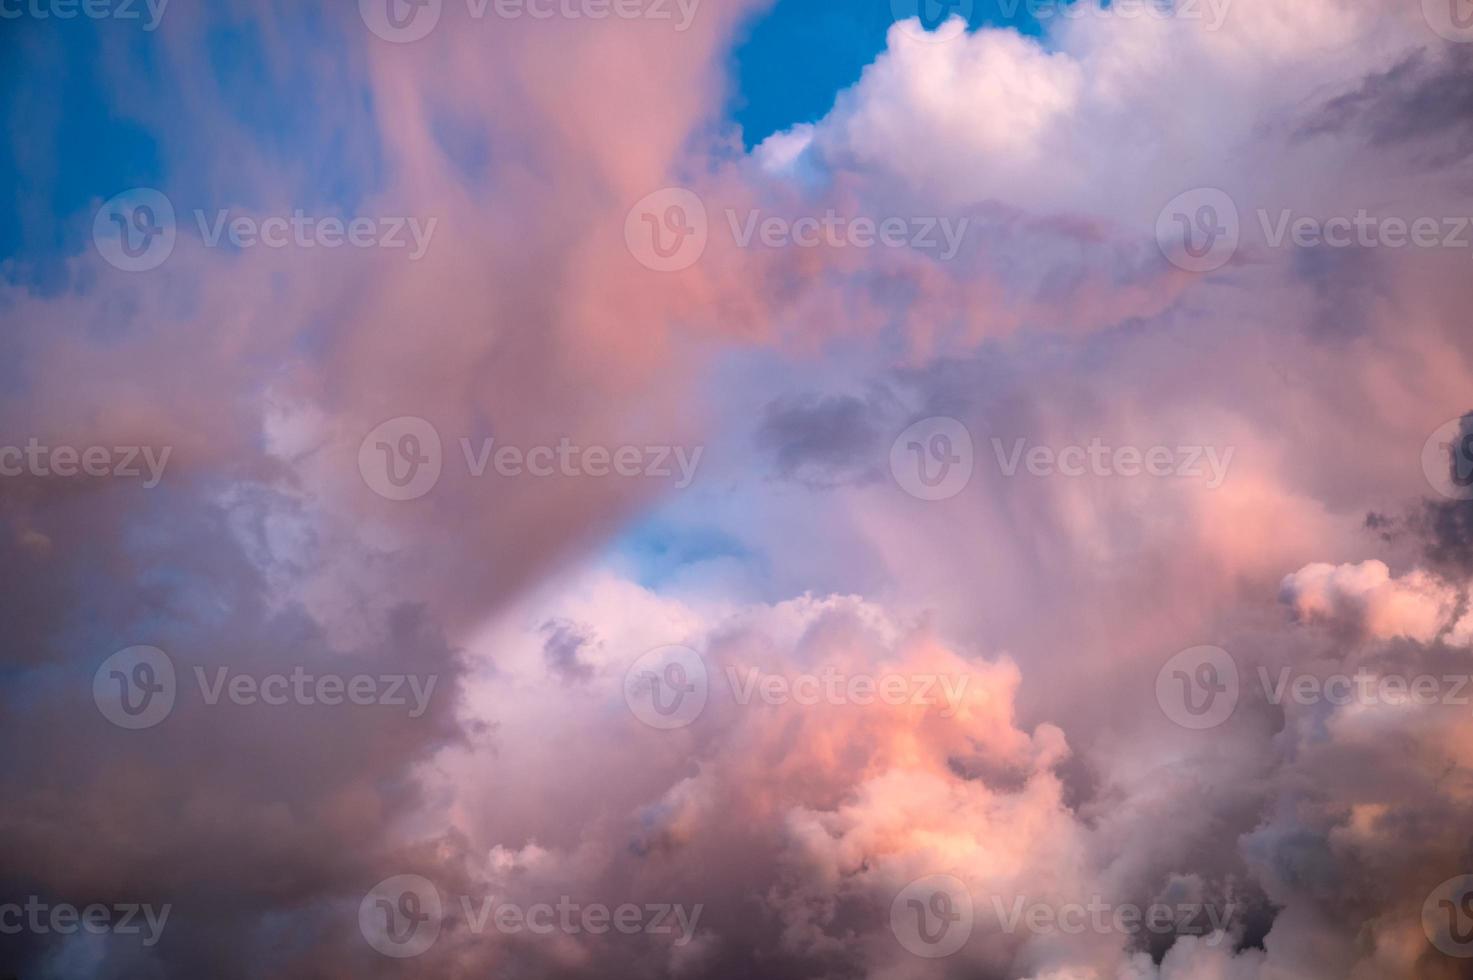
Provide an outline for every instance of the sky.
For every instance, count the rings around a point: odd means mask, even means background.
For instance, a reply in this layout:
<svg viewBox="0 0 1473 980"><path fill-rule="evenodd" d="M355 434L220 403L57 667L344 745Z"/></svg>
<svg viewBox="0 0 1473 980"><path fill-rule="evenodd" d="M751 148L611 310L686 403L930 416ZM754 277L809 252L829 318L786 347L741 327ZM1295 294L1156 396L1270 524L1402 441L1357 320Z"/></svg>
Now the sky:
<svg viewBox="0 0 1473 980"><path fill-rule="evenodd" d="M688 978L692 980L1448 980L1473 974L1473 282L1473 12L1463 0L1073 0L864 0L364 0L323 6L238 0L0 0L0 622L0 977Z"/></svg>

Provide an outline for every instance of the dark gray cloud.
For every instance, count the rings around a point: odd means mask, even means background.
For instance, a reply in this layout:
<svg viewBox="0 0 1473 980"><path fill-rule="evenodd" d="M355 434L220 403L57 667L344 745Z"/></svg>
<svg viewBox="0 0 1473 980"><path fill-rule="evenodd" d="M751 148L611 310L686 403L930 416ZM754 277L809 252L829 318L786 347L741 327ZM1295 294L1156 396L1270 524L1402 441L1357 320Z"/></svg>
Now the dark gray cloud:
<svg viewBox="0 0 1473 980"><path fill-rule="evenodd" d="M1299 131L1299 138L1357 133L1377 147L1414 147L1429 166L1448 166L1473 154L1473 53L1466 45L1450 44L1419 50L1387 70L1368 74L1358 88L1327 101Z"/></svg>
<svg viewBox="0 0 1473 980"><path fill-rule="evenodd" d="M755 437L758 447L771 455L781 477L815 488L872 483L883 477L887 450L884 434L896 403L884 388L872 386L865 396L804 394L783 397L767 405Z"/></svg>
<svg viewBox="0 0 1473 980"><path fill-rule="evenodd" d="M592 667L579 659L579 652L596 640L589 628L568 620L549 620L540 628L547 638L544 645L544 659L550 671L566 683L574 683L589 679L592 675Z"/></svg>

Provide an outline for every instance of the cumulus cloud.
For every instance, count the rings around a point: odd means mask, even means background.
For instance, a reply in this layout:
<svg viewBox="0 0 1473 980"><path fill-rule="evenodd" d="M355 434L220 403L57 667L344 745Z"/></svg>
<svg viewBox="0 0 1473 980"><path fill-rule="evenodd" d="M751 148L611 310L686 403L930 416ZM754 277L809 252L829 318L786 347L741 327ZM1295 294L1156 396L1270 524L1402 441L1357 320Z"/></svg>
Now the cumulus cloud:
<svg viewBox="0 0 1473 980"><path fill-rule="evenodd" d="M1466 213L1467 58L1405 5L1235 0L1214 29L1188 18L1092 16L1054 21L1040 38L992 28L924 40L904 26L829 113L743 152L722 115L727 54L752 4L711 4L684 34L618 21L476 21L447 3L445 28L412 45L380 44L346 7L299 35L292 11L172 9L146 58L114 32L97 39L112 110L154 135L165 186L184 219L173 257L152 275L125 274L78 247L46 281L19 263L3 267L0 415L46 444L172 447L158 488L39 472L0 479L1 738L19 748L0 782L0 900L173 903L168 935L155 951L111 937L0 934L2 960L23 976L928 977L1336 980L1467 973L1422 927L1421 906L1437 882L1469 871L1470 714L1456 702L1473 640L1466 501L1442 498L1415 460L1429 432L1465 410L1471 372L1466 255L1455 249L1357 247L1333 253L1270 246L1257 211L1329 216L1367 208L1404 217ZM230 207L259 218L309 202L322 209L436 217L425 256L211 248L188 230L190 208ZM782 216L924 214L970 222L954 257L912 249L741 248L727 233L727 209ZM483 439L499 445L702 446L705 462L692 486L608 477L495 478L470 472ZM195 679L222 671L436 677L424 712L376 705L209 703ZM1163 203L1195 186L1221 186L1237 202L1245 241L1220 271L1192 274L1165 261L1154 234ZM172 657L184 694L157 728L123 731L100 714L91 687L106 656L139 643ZM637 263L622 238L631 205L673 183L707 202L710 242L695 266L667 274ZM422 500L386 500L358 467L364 436L397 415L424 418L442 442L441 478ZM892 440L926 416L951 417L971 435L970 481L948 500L918 501L891 467ZM1177 725L1154 688L1168 657L1206 644L1225 650L1239 674L1235 711L1210 730ZM415 874L444 901L438 939L402 962L374 950L358 914L379 881ZM1037 475L998 454L1018 442L1053 453L1092 445L1232 460L1216 483L1182 470ZM485 912L562 902L681 908L674 931L506 930ZM1055 917L1076 906L1194 909L1164 929L1042 927L1014 917L1018 901ZM697 717L663 728L630 704L651 678L687 685L698 663L707 688ZM906 915L952 915L965 897L970 933L948 957L918 955ZM262 77L239 77L209 55L247 18ZM61 53L34 31L15 50L38 77ZM696 541L668 575L647 557L688 528ZM679 673L637 666L643 655L686 648ZM1337 676L1365 673L1372 694L1330 698ZM294 105L264 137L252 109ZM1365 514L1413 513L1382 537Z"/></svg>
<svg viewBox="0 0 1473 980"><path fill-rule="evenodd" d="M1308 622L1349 622L1363 628L1369 636L1376 638L1406 637L1426 645L1450 625L1453 616L1467 596L1427 572L1416 570L1394 580L1385 562L1370 560L1357 564L1335 566L1324 563L1311 564L1284 578L1280 595L1300 620Z"/></svg>

